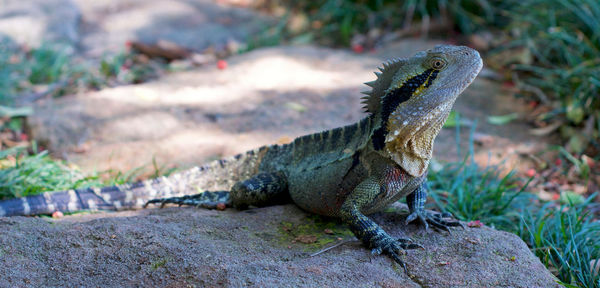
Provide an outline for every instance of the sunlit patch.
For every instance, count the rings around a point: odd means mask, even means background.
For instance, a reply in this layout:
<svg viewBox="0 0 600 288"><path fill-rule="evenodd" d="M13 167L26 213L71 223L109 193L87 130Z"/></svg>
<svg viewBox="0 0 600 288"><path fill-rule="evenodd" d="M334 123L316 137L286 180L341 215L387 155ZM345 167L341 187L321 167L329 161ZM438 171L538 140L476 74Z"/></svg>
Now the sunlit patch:
<svg viewBox="0 0 600 288"><path fill-rule="evenodd" d="M69 200L67 207L68 211L74 211L78 210L78 203L79 199L78 198L75 190L68 190Z"/></svg>

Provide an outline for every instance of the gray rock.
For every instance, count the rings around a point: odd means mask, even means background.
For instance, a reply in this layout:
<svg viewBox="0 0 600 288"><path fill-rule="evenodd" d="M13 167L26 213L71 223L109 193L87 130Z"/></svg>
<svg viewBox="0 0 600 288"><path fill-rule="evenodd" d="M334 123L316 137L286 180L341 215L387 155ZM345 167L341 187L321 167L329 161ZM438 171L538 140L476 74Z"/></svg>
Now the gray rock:
<svg viewBox="0 0 600 288"><path fill-rule="evenodd" d="M38 47L43 44L48 43L59 43L71 46L75 46L79 38L79 23L81 14L77 6L70 0L0 0L0 38L8 38L14 42L21 45L26 45L30 47Z"/></svg>
<svg viewBox="0 0 600 288"><path fill-rule="evenodd" d="M306 214L293 205L285 205L242 211L229 209L221 212L190 208L169 208L101 214L70 216L57 220L25 217L0 218L0 278L5 286L100 287L132 286L181 287L478 287L558 287L553 277L517 236L485 227L479 228L453 229L451 235L432 231L426 232L420 227L402 225L405 215L396 211L375 214L374 219L395 236L408 236L424 246L426 250L410 250L402 257L407 263L408 273L386 256L371 256L370 252L358 243L346 227L335 221ZM308 255L337 242L338 237L352 241L313 257Z"/></svg>

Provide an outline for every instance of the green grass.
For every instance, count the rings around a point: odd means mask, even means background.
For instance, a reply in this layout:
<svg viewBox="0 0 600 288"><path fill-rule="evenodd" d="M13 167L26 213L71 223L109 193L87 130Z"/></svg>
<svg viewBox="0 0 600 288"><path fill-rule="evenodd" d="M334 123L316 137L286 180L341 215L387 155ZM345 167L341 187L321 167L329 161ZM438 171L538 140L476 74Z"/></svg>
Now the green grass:
<svg viewBox="0 0 600 288"><path fill-rule="evenodd" d="M459 219L464 221L479 220L489 225L504 230L511 229L518 220L522 209L532 204L535 197L529 193L523 193L526 186L521 184L513 171L502 177L497 166L481 167L468 159L462 162L448 164L439 172L430 172L429 181L432 191L432 197L437 207L442 207Z"/></svg>
<svg viewBox="0 0 600 288"><path fill-rule="evenodd" d="M591 202L595 195L578 204L572 203L563 204L559 201L555 201L543 203L534 195L523 191L525 186L511 173L501 177L493 166L483 168L470 161L447 164L441 171L430 173L429 180L433 199L438 210L451 212L457 218L464 221L480 220L487 225L519 235L546 266L561 280L563 285L569 287L600 287L600 277L592 272L591 268L600 256L600 222L594 220L592 212L598 205Z"/></svg>
<svg viewBox="0 0 600 288"><path fill-rule="evenodd" d="M535 209L524 210L518 233L545 265L558 274L558 278L567 286L582 287L600 287L600 278L598 273L592 273L592 266L600 264L599 258L600 250L600 222L594 220L594 215L590 212L592 207L598 207L591 200L596 196L593 195L583 202L578 204L571 203L561 204L553 201Z"/></svg>
<svg viewBox="0 0 600 288"><path fill-rule="evenodd" d="M595 262L600 256L600 223L594 219L593 211L597 211L598 204L594 203L595 194L582 201L580 195L562 195L558 201L542 202L536 195L526 191L529 181L516 177L515 172L501 175L497 166L481 167L473 161L473 140L470 138L470 150L465 161L449 163L436 170L431 169L428 178L434 205L438 210L451 212L456 218L465 221L479 220L487 225L519 235L539 258L560 280L565 287L600 287L600 275L591 272Z"/></svg>
<svg viewBox="0 0 600 288"><path fill-rule="evenodd" d="M6 199L39 194L44 192L65 190L88 187L101 187L134 182L143 174L145 166L140 167L124 172L113 170L109 170L93 173L87 175L63 161L52 158L46 151L38 153L29 153L23 148L13 148L0 151L0 199ZM153 160L153 177L165 176L174 172L174 169L166 169L160 166Z"/></svg>
<svg viewBox="0 0 600 288"><path fill-rule="evenodd" d="M442 168L430 169L428 177L428 183L432 192L431 197L438 208L451 213L458 219L465 221L479 220L488 225L505 230L512 230L516 229L515 223L518 223L522 210L536 202L535 195L525 192L530 180L524 181L516 176L514 171L501 175L503 169L497 165L481 167L474 160L473 136L476 125L472 125L469 141L469 150L464 160L460 162L453 162L445 164ZM456 126L457 147L460 147L460 126ZM455 122L460 122L458 115ZM461 153L459 148L457 154Z"/></svg>
<svg viewBox="0 0 600 288"><path fill-rule="evenodd" d="M88 185L97 187L104 184L96 179L91 179L86 177L76 170L70 168L61 161L57 161L50 158L46 152L42 152L34 155L23 155L23 149L9 149L0 151L1 165L3 169L0 170L0 199L4 199L27 196L37 194L48 191L73 189Z"/></svg>

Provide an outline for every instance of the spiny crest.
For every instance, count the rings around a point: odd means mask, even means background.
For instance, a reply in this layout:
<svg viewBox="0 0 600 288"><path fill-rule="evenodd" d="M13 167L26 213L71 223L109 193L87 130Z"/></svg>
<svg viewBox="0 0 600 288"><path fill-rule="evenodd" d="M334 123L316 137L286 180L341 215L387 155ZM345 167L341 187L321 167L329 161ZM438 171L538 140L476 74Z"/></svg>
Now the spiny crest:
<svg viewBox="0 0 600 288"><path fill-rule="evenodd" d="M366 112L373 114L380 112L382 99L385 95L386 91L390 86L397 71L401 67L408 61L405 57L401 59L392 59L383 63L383 67L377 68L382 72L374 72L377 77L374 81L363 83L372 88L371 91L365 91L360 93L367 95L361 98Z"/></svg>

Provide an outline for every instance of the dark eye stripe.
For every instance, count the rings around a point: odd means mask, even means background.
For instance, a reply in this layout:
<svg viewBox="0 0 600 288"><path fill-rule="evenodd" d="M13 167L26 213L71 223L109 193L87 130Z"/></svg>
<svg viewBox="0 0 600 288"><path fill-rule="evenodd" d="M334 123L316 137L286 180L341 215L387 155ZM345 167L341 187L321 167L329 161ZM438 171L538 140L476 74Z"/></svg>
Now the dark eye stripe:
<svg viewBox="0 0 600 288"><path fill-rule="evenodd" d="M425 87L429 87L437 75L438 71L433 69L428 69L422 73L407 80L401 86L390 91L383 97L381 127L374 132L373 139L374 148L377 150L383 149L385 140L388 133L387 128L387 124L389 117L396 109L400 104L410 99L410 98L418 88L425 84Z"/></svg>

